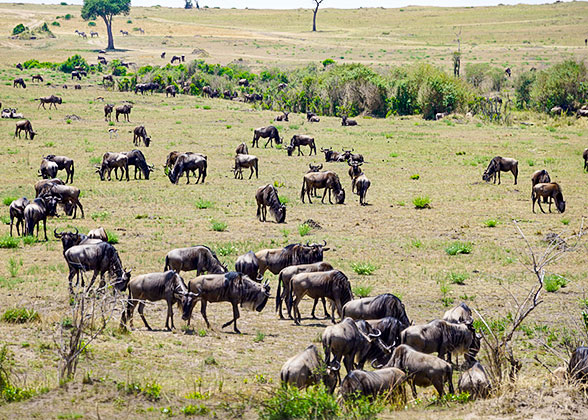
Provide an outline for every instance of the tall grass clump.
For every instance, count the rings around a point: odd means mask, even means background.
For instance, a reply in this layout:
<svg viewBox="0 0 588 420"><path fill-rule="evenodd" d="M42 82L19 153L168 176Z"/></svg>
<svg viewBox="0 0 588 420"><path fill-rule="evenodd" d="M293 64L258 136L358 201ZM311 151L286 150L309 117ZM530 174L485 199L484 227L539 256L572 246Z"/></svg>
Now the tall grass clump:
<svg viewBox="0 0 588 420"><path fill-rule="evenodd" d="M205 209L212 208L213 206L213 202L208 200L205 200L201 198L199 198L195 203L197 208L200 209Z"/></svg>
<svg viewBox="0 0 588 420"><path fill-rule="evenodd" d="M14 200L18 199L18 197L12 196L5 196L4 198L3 196L3 201L4 205L9 206Z"/></svg>
<svg viewBox="0 0 588 420"><path fill-rule="evenodd" d="M18 247L19 241L19 239L15 237L12 237L8 235L3 235L5 236L0 237L0 248L14 248Z"/></svg>
<svg viewBox="0 0 588 420"><path fill-rule="evenodd" d="M466 254L470 254L472 252L473 246L471 242L470 242L454 241L456 242L451 243L445 250L448 255Z"/></svg>
<svg viewBox="0 0 588 420"><path fill-rule="evenodd" d="M17 307L6 310L2 316L2 320L5 322L15 324L19 324L36 321L40 319L38 312L34 310L30 309Z"/></svg>
<svg viewBox="0 0 588 420"><path fill-rule="evenodd" d="M359 275L372 275L375 271L377 268L375 265L369 262L355 262L357 263L352 263L351 266L355 273Z"/></svg>
<svg viewBox="0 0 588 420"><path fill-rule="evenodd" d="M298 229L299 233L301 237L308 235L311 231L312 230L311 226L306 223L304 223L300 225L299 224Z"/></svg>
<svg viewBox="0 0 588 420"><path fill-rule="evenodd" d="M414 198L413 198L412 202L416 209L426 209L431 208L430 205L430 198L427 196L419 196Z"/></svg>
<svg viewBox="0 0 588 420"><path fill-rule="evenodd" d="M544 287L547 292L555 292L562 288L567 286L568 280L563 277L559 275L553 274L545 275L544 280Z"/></svg>
<svg viewBox="0 0 588 420"><path fill-rule="evenodd" d="M226 230L227 228L227 223L221 221L211 220L211 227L213 231L222 232Z"/></svg>

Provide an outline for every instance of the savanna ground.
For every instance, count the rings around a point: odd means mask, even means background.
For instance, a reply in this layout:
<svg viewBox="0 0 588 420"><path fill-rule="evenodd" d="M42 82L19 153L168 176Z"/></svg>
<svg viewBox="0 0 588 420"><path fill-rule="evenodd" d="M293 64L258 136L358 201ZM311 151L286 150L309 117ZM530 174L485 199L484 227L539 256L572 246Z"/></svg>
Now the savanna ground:
<svg viewBox="0 0 588 420"><path fill-rule="evenodd" d="M103 24L97 21L101 39L81 40L72 31L90 29L75 7L0 4L0 25L3 29L0 97L4 106L15 107L31 120L38 135L34 141L14 139L14 120L1 120L1 197L32 197L41 156L50 153L74 157L76 164L76 185L83 191L84 219L49 219L48 230L78 227L82 231L101 226L118 236L121 261L136 274L161 271L166 252L176 247L205 244L216 250L230 267L241 253L295 242L326 240L331 248L324 258L349 276L353 286L369 286L371 295L392 291L403 299L410 319L419 324L441 316L449 300L466 302L490 319L503 318L536 281L525 268L527 251L511 220L517 220L534 249L542 251L547 233L577 232L586 210L582 152L587 145L586 120L516 112L512 126L493 125L460 116L430 123L418 117L358 118L359 127L342 127L338 118L321 117L321 123L310 125L301 113L276 126L287 141L295 133L313 134L319 147L353 147L366 157L365 172L372 182L365 208L351 192L346 164L324 164L339 174L348 197L344 206L300 203L301 180L310 163L324 161L322 156L287 157L284 149L249 149L260 158L260 179L234 180L231 170L235 145L252 139L252 128L270 124L277 112L259 111L246 104L181 95L174 99L158 94L141 96L104 90L95 76L82 82L82 91L73 91L68 75L49 71L26 70L27 90L13 89L14 64L31 58L57 62L79 52L92 63L105 42ZM41 321L19 325L0 322L0 340L14 356L13 369L21 386L50 389L36 398L0 407L1 418L156 418L180 414L182 406L204 404L203 416L256 418L260 403L277 385L281 363L319 338L329 321L304 319L301 327L277 319L271 299L263 313L242 312L239 336L219 327L231 317L230 304L208 305L212 330L207 330L198 312L193 315L193 331L186 331L176 309L176 331L164 331L165 303L147 305L146 316L156 331L148 333L137 316L132 334L118 332L118 317L81 358L76 378L59 388L55 338L60 323L69 313L67 273L60 242L51 236L49 241L0 250L0 312L19 306L37 310ZM164 8L134 8L129 17L116 17L114 30L142 27L147 35L116 36L117 52L107 54L143 65L163 63L160 52L187 54L187 60L203 57L189 53L198 47L207 61L225 63L241 58L253 68L274 65L289 67L329 58L364 62L383 69L422 60L449 68L457 24L462 27L462 65L475 60L513 67L513 72L570 58L585 60L584 33L588 11L585 2L550 5L463 9L411 8L400 9L320 10L317 34L309 32L311 11L175 10ZM484 402L427 406L433 391L420 389L421 401L410 401L405 409L384 412L382 416L413 418L557 418L582 418L586 409L585 401L563 385L553 383L551 375L533 359L536 355L552 369L564 363L539 343L544 341L563 353L562 341L571 335L580 340L580 299L586 298L586 249L582 247L547 269L568 279L567 287L543 295L544 301L526 322L515 347L524 364L514 390ZM93 168L105 151L125 151L133 149L131 129L143 123L154 142L143 152L156 169L150 181L101 181ZM170 150L202 152L208 156L209 173L204 185L171 185L161 168ZM530 174L543 167L561 184L567 204L565 214L531 213ZM254 192L258 186L275 182L288 202L287 223L280 225L256 221ZM50 27L58 38L32 41L8 40L8 31L18 23L32 26L70 12L75 18ZM497 154L519 159L519 184L514 186L511 174L503 174L501 186L484 183L480 177L488 161ZM120 137L110 140L99 96L111 103L134 100L131 123L116 123ZM155 401L118 390L117 383L155 384L161 385L161 397ZM65 100L58 110L37 110L36 98L53 93ZM455 241L472 242L471 254L451 256L444 250ZM357 276L351 265L363 261L377 267L371 276ZM311 218L323 227L301 238L298 226ZM69 90L27 83L38 72L55 86L69 83ZM411 200L419 196L429 196L431 209L416 210ZM227 223L225 232L213 231L211 220ZM209 396L201 401L185 398L194 390ZM451 278L464 279L464 285L452 284ZM311 306L305 301L302 313L309 314ZM276 277L268 275L274 294Z"/></svg>

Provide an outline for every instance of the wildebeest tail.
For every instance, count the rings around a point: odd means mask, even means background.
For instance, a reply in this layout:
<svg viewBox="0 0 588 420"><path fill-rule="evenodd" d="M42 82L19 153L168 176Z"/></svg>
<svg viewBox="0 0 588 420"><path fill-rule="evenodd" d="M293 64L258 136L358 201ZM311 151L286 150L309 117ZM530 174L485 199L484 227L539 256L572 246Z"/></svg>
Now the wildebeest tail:
<svg viewBox="0 0 588 420"><path fill-rule="evenodd" d="M281 291L283 279L282 276L282 272L280 272L278 278L278 283L276 295L276 306L275 310L278 311L279 307L280 306L282 302L281 295ZM259 214L259 209L258 212Z"/></svg>
<svg viewBox="0 0 588 420"><path fill-rule="evenodd" d="M170 268L169 262L169 258L167 255L165 258L164 272L168 271L170 269L169 266Z"/></svg>
<svg viewBox="0 0 588 420"><path fill-rule="evenodd" d="M306 181L304 178L303 181L300 197L302 202L304 199L304 195L305 191Z"/></svg>
<svg viewBox="0 0 588 420"><path fill-rule="evenodd" d="M35 222L33 218L24 219L26 220L26 227L25 236L29 236L27 235L33 236L34 232Z"/></svg>

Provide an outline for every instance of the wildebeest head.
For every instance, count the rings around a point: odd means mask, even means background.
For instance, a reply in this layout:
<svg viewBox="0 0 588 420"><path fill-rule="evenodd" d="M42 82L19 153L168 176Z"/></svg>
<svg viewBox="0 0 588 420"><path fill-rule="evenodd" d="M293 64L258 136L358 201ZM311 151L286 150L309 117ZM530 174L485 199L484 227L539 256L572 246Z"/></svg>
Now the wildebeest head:
<svg viewBox="0 0 588 420"><path fill-rule="evenodd" d="M147 148L148 147L149 147L151 141L150 137L145 136L144 141L144 142Z"/></svg>
<svg viewBox="0 0 588 420"><path fill-rule="evenodd" d="M276 212L276 215L277 223L284 223L286 218L286 205L284 204L280 204Z"/></svg>
<svg viewBox="0 0 588 420"><path fill-rule="evenodd" d="M286 147L288 156L292 156L293 150L294 150L294 146L291 144Z"/></svg>
<svg viewBox="0 0 588 420"><path fill-rule="evenodd" d="M59 197L54 196L56 195L47 194L43 194L38 197L42 199L43 199L45 205L46 213L47 216L57 216L57 205L59 201Z"/></svg>
<svg viewBox="0 0 588 420"><path fill-rule="evenodd" d="M241 304L243 308L260 312L263 310L266 305L270 295L270 291L269 280L266 280L262 285L253 281L247 276L243 274L235 273L241 276L241 280L243 288L243 292ZM226 277L229 276L233 273L227 273Z"/></svg>
<svg viewBox="0 0 588 420"><path fill-rule="evenodd" d="M564 213L566 204L563 198L563 196L561 192L560 192L555 196L555 200L556 206L557 208L560 213Z"/></svg>
<svg viewBox="0 0 588 420"><path fill-rule="evenodd" d="M330 365L327 365L325 369L325 373L323 376L323 381L325 385L329 392L329 393L333 393L335 388L339 381L339 376L340 364L337 360L333 360Z"/></svg>
<svg viewBox="0 0 588 420"><path fill-rule="evenodd" d="M193 307L198 296L198 295L192 292L188 292L183 296L182 307L182 318L183 320L187 320L190 318Z"/></svg>
<svg viewBox="0 0 588 420"><path fill-rule="evenodd" d="M322 170L323 166L323 164L316 165L310 164L309 165L309 173L312 172L318 172Z"/></svg>
<svg viewBox="0 0 588 420"><path fill-rule="evenodd" d="M345 191L342 189L340 189L336 194L336 204L344 204L345 198Z"/></svg>
<svg viewBox="0 0 588 420"><path fill-rule="evenodd" d="M68 249L80 243L81 237L77 228L76 229L75 233L67 231L59 232L54 228L54 237L61 239L63 247L64 253Z"/></svg>
<svg viewBox="0 0 588 420"><path fill-rule="evenodd" d="M121 292L121 293L125 291L130 280L131 276L132 269L128 269L130 270L123 270L122 275L118 278L117 278L113 284L113 285L116 289Z"/></svg>

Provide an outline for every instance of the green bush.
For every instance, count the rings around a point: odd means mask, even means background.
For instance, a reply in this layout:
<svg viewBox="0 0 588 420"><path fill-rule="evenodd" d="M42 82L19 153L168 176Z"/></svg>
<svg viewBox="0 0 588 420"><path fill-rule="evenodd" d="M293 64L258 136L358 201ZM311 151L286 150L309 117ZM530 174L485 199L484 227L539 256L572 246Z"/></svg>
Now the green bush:
<svg viewBox="0 0 588 420"><path fill-rule="evenodd" d="M466 273L461 273L452 272L448 273L448 279L451 283L461 285L465 284L465 282L469 277L470 276Z"/></svg>
<svg viewBox="0 0 588 420"><path fill-rule="evenodd" d="M13 308L5 311L2 317L2 321L9 323L20 324L39 320L39 314L35 310L31 310L26 308Z"/></svg>
<svg viewBox="0 0 588 420"><path fill-rule="evenodd" d="M494 219L489 219L485 221L484 220L484 225L488 227L496 227L498 223L498 221Z"/></svg>
<svg viewBox="0 0 588 420"><path fill-rule="evenodd" d="M547 292L555 292L561 288L566 287L568 282L565 278L559 275L554 274L544 275L544 287Z"/></svg>
<svg viewBox="0 0 588 420"><path fill-rule="evenodd" d="M58 66L59 70L66 73L70 73L74 70L76 66L81 66L85 71L89 71L89 66L87 62L83 57L78 54L70 57L64 62Z"/></svg>
<svg viewBox="0 0 588 420"><path fill-rule="evenodd" d="M377 268L375 265L369 262L357 262L351 264L352 269L359 275L372 275Z"/></svg>
<svg viewBox="0 0 588 420"><path fill-rule="evenodd" d="M506 77L504 71L500 68L494 68L490 70L488 74L491 82L491 90L494 91L501 91L506 81Z"/></svg>
<svg viewBox="0 0 588 420"><path fill-rule="evenodd" d="M211 220L211 226L213 231L221 232L225 231L227 227L227 223L219 221Z"/></svg>
<svg viewBox="0 0 588 420"><path fill-rule="evenodd" d="M57 27L61 26L59 22L55 21L54 20L51 24L52 26L56 26Z"/></svg>
<svg viewBox="0 0 588 420"><path fill-rule="evenodd" d="M466 80L473 86L477 88L480 87L486 78L489 71L489 65L486 63L469 63L465 65L466 75Z"/></svg>
<svg viewBox="0 0 588 420"><path fill-rule="evenodd" d="M305 223L298 226L298 230L301 237L308 235L311 231L312 230L311 226L306 223Z"/></svg>
<svg viewBox="0 0 588 420"><path fill-rule="evenodd" d="M6 196L4 197L3 198L3 204L7 206L11 206L9 205L15 200L19 198L15 196Z"/></svg>
<svg viewBox="0 0 588 420"><path fill-rule="evenodd" d="M207 209L213 207L213 202L199 198L195 203L197 208L200 209Z"/></svg>
<svg viewBox="0 0 588 420"><path fill-rule="evenodd" d="M305 390L300 390L296 387L288 386L281 387L275 390L272 397L262 402L259 414L260 419L265 420L306 419L334 419L342 416L341 409L336 400L336 396L329 393L323 384L309 387Z"/></svg>
<svg viewBox="0 0 588 420"><path fill-rule="evenodd" d="M536 79L536 72L527 71L527 72L522 73L516 78L514 83L515 95L515 103L518 109L525 109L529 107L531 103L531 92L535 83Z"/></svg>
<svg viewBox="0 0 588 420"><path fill-rule="evenodd" d="M108 240L107 241L108 243L113 245L118 243L119 241L118 237L115 233L110 231L106 231L107 236Z"/></svg>
<svg viewBox="0 0 588 420"><path fill-rule="evenodd" d="M17 248L19 243L19 239L15 237L12 237L8 235L7 235L0 237L0 248Z"/></svg>
<svg viewBox="0 0 588 420"><path fill-rule="evenodd" d="M585 104L588 99L588 73L584 63L572 60L568 60L557 64L539 72L535 83L531 92L532 99L535 106L538 110L548 112L555 106L560 106L566 111L573 111Z"/></svg>
<svg viewBox="0 0 588 420"><path fill-rule="evenodd" d="M354 295L358 297L363 298L368 297L371 293L373 289L372 286L366 285L357 285L353 290Z"/></svg>
<svg viewBox="0 0 588 420"><path fill-rule="evenodd" d="M332 64L336 63L335 62L334 60L329 58L330 59L326 59L322 61L323 68L324 66L325 68Z"/></svg>
<svg viewBox="0 0 588 420"><path fill-rule="evenodd" d="M458 241L451 243L445 250L448 255L466 254L470 254L472 252L473 246L471 242L465 242Z"/></svg>
<svg viewBox="0 0 588 420"><path fill-rule="evenodd" d="M15 26L12 31L12 35L18 35L26 31L29 28L25 27L22 23Z"/></svg>
<svg viewBox="0 0 588 420"><path fill-rule="evenodd" d="M69 20L73 18L74 17L73 15L68 13L69 14L67 14L64 16L65 20Z"/></svg>
<svg viewBox="0 0 588 420"><path fill-rule="evenodd" d="M96 22L93 21L89 21L88 24L88 26L93 27L97 26L96 25Z"/></svg>
<svg viewBox="0 0 588 420"><path fill-rule="evenodd" d="M430 208L430 198L427 196L420 196L413 198L412 202L416 209L426 209Z"/></svg>

